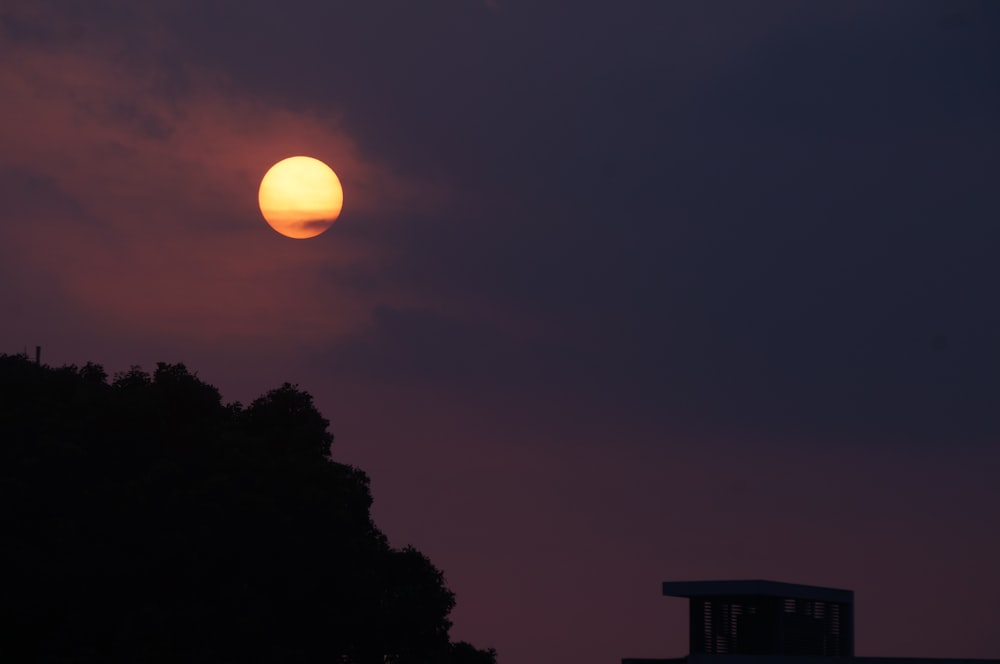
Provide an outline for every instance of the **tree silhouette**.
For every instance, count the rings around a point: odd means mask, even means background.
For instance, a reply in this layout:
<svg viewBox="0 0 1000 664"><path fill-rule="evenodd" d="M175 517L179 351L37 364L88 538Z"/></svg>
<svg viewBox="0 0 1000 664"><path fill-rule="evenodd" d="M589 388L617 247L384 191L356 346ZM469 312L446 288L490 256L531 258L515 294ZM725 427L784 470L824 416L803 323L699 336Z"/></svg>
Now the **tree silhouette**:
<svg viewBox="0 0 1000 664"><path fill-rule="evenodd" d="M0 590L0 658L5 661L98 662L335 662L347 664L493 664L496 653L449 641L449 614L455 603L441 573L415 548L393 549L371 520L369 480L361 470L331 460L329 426L306 393L286 383L247 406L223 404L219 392L179 364L158 364L152 376L135 367L110 380L100 366L51 368L34 364L24 356L0 355L0 484L3 586Z"/></svg>

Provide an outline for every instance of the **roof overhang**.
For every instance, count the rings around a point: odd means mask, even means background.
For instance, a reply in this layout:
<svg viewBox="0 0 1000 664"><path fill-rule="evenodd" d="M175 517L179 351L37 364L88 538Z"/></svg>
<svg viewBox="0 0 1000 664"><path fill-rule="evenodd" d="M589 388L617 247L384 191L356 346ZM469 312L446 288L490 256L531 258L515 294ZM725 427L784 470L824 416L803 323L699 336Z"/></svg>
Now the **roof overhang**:
<svg viewBox="0 0 1000 664"><path fill-rule="evenodd" d="M854 591L839 589L762 580L718 580L716 581L687 581L663 583L663 595L675 597L698 598L744 596L764 596L799 599L846 604L853 604Z"/></svg>

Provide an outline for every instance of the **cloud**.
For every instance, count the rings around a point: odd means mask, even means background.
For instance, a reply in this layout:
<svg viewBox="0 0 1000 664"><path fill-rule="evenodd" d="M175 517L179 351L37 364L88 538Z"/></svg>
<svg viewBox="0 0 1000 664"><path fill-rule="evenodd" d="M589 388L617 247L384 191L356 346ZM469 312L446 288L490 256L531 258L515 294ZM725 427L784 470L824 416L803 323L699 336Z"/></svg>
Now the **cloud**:
<svg viewBox="0 0 1000 664"><path fill-rule="evenodd" d="M871 436L903 429L906 409L987 422L962 389L940 390L910 351L935 333L950 335L948 384L984 387L996 358L982 332L994 319L974 303L993 276L985 248L996 244L987 195L993 145L953 118L982 120L990 92L932 100L909 65L932 56L884 45L887 18L780 3L724 17L674 5L606 12L586 2L570 14L544 7L507 5L496 15L471 2L449 12L402 3L340 7L307 4L294 16L262 3L205 2L168 4L103 3L85 13L25 3L6 13L0 90L20 103L3 107L1 170L12 175L0 238L21 303L44 281L51 307L75 306L72 319L133 334L209 343L256 339L297 346L354 375L429 382L461 395L464 387L513 390L519 380L554 395L587 392L594 400L655 419L661 411L703 427L815 433L846 393L865 405L836 419ZM255 208L257 181L269 164L295 152L314 154L334 165L345 185L344 215L318 240L298 243L274 236ZM881 79L892 80L893 109L868 112L867 95ZM841 70L838 54L846 34L867 65ZM980 56L947 47L951 63ZM923 31L924 10L906 34Z"/></svg>
<svg viewBox="0 0 1000 664"><path fill-rule="evenodd" d="M326 360L330 369L341 375L351 375L353 380L403 381L422 386L455 390L472 389L487 391L521 389L526 391L549 390L571 380L583 363L570 342L494 326L485 321L471 321L426 308L400 308L383 306L376 309L370 324L356 334L342 339L329 348Z"/></svg>
<svg viewBox="0 0 1000 664"><path fill-rule="evenodd" d="M326 339L354 328L366 318L368 306L352 288L358 277L339 282L336 275L373 273L386 258L382 250L355 227L364 222L383 224L404 218L408 211L434 208L435 188L399 177L392 168L366 158L334 113L282 106L234 91L223 73L190 65L149 66L156 53L157 32L129 35L129 41L149 37L152 45L128 59L120 56L132 46L112 31L59 14L29 11L26 5L4 11L3 31L12 38L1 47L0 86L4 99L17 100L2 109L0 171L5 177L0 243L8 271L18 288L30 293L33 282L24 275L41 275L96 324L112 325L121 334L172 335L179 339L265 338ZM267 227L256 208L256 187L269 164L292 154L312 154L335 166L346 188L344 216L325 237L302 244L280 238Z"/></svg>

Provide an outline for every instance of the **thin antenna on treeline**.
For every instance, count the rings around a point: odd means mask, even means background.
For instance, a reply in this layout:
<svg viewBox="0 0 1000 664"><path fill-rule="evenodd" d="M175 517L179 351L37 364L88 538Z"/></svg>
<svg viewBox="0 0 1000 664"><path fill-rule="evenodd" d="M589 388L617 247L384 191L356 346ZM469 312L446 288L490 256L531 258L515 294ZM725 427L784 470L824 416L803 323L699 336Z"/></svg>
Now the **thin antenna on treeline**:
<svg viewBox="0 0 1000 664"><path fill-rule="evenodd" d="M35 351L35 355L36 365L40 365L41 347L42 346L36 346Z"/></svg>

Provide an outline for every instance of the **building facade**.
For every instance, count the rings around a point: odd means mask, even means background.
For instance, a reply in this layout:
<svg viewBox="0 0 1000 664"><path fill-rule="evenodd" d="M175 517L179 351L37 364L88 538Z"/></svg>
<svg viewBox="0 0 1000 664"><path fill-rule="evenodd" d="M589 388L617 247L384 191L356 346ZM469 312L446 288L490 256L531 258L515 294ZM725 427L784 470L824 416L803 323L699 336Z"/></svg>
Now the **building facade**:
<svg viewBox="0 0 1000 664"><path fill-rule="evenodd" d="M689 599L689 654L685 657L662 659L624 658L621 664L841 664L1000 664L1000 659L965 660L961 659L857 657L854 653L854 593L849 590L758 580L734 580L726 581L663 582L663 595Z"/></svg>

